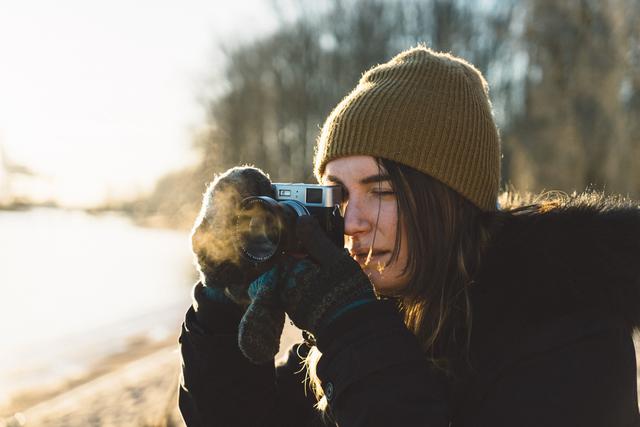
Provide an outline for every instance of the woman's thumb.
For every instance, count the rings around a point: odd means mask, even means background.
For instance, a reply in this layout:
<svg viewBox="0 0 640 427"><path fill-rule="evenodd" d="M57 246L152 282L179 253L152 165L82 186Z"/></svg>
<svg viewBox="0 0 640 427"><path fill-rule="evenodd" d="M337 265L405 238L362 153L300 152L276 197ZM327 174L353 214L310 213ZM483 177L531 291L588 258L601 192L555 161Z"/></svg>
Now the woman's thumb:
<svg viewBox="0 0 640 427"><path fill-rule="evenodd" d="M245 357L255 364L264 364L273 360L279 349L280 337L283 330L285 318L284 310L272 301L267 300L276 296L272 293L259 293L247 309L240 322L238 333L238 345Z"/></svg>

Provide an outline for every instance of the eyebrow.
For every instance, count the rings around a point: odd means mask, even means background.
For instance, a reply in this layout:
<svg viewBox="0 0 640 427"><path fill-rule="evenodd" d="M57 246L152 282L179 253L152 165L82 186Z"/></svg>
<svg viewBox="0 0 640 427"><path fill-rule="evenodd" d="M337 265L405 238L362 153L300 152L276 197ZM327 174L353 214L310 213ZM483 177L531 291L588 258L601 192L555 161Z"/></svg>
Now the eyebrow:
<svg viewBox="0 0 640 427"><path fill-rule="evenodd" d="M376 183L383 182L392 180L388 174L376 174L364 178L359 181L359 183L364 185L372 183ZM341 185L345 184L337 177L333 175L329 175L325 178L329 181L334 182Z"/></svg>

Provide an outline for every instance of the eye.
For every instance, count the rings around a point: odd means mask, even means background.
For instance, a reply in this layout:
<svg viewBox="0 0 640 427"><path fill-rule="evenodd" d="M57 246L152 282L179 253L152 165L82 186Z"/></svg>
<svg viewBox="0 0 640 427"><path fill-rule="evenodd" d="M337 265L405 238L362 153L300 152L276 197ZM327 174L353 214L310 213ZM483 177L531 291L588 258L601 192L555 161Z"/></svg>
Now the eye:
<svg viewBox="0 0 640 427"><path fill-rule="evenodd" d="M391 189L381 189L376 188L372 189L371 193L379 197L395 195L395 192Z"/></svg>

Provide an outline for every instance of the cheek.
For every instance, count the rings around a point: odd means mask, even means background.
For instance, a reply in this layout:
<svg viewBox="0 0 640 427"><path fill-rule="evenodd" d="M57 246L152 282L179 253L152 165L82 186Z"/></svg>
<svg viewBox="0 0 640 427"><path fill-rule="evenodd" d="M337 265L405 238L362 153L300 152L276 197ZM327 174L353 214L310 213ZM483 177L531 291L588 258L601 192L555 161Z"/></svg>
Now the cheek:
<svg viewBox="0 0 640 427"><path fill-rule="evenodd" d="M397 207L395 201L391 201L383 204L383 206L380 211L380 217L378 223L379 229L385 237L395 240L395 238L397 231L398 220L397 211Z"/></svg>
<svg viewBox="0 0 640 427"><path fill-rule="evenodd" d="M403 229L400 245L400 250L397 260L390 265L384 268L377 268L377 266L371 266L367 268L367 272L377 292L382 295L392 296L401 294L403 290L410 281L410 277L402 274L408 258L408 254L406 233ZM398 219L395 200L388 208L380 211L379 228L379 232L384 238L388 249L392 250L395 244L397 231Z"/></svg>

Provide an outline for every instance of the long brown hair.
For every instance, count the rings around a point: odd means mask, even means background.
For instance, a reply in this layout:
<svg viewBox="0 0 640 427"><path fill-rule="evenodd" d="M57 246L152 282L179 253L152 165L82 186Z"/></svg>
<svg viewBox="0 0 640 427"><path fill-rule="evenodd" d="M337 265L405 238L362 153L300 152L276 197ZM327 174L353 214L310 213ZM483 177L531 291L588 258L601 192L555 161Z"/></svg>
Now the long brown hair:
<svg viewBox="0 0 640 427"><path fill-rule="evenodd" d="M406 244L408 248L408 258L405 271L411 279L403 291L400 301L405 323L418 339L426 356L442 369L449 371L448 365L451 358L463 356L467 354L471 330L471 309L469 298L469 288L472 284L474 275L480 264L482 254L488 242L490 214L485 214L465 198L440 181L405 165L380 158L380 163L390 177L396 196L399 221L396 236L402 236L401 227L405 227ZM397 237L390 263L395 260L402 242Z"/></svg>
<svg viewBox="0 0 640 427"><path fill-rule="evenodd" d="M451 373L450 363L452 359L466 358L470 341L472 312L469 300L469 290L490 237L489 224L493 214L483 212L461 195L439 181L406 165L385 159L377 159L379 165L390 178L396 197L398 216L395 247L387 266L397 260L401 244L407 244L408 256L405 272L411 279L403 291L399 301L406 325L418 339L427 359L446 372ZM320 354L314 347L306 360L312 388L318 399L322 398L322 391L315 370ZM321 399L318 406L321 410L326 406L326 399ZM406 243L401 241L403 234L407 239Z"/></svg>

